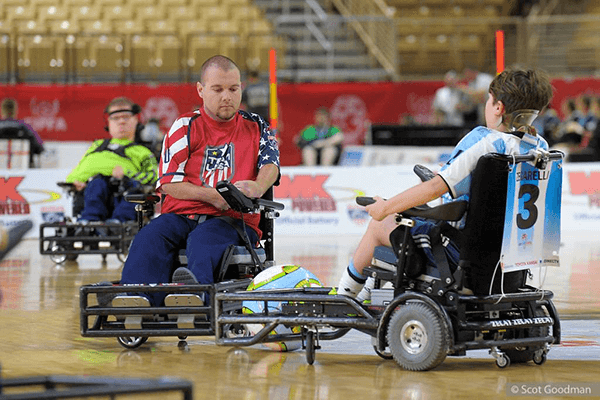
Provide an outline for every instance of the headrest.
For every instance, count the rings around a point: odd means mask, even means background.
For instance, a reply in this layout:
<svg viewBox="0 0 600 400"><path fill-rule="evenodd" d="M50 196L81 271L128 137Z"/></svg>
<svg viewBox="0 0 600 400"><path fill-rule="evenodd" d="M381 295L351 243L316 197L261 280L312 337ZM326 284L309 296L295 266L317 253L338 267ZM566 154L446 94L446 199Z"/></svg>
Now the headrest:
<svg viewBox="0 0 600 400"><path fill-rule="evenodd" d="M515 111L510 114L504 116L506 124L504 124L508 127L509 131L516 131L520 128L526 126L530 126L539 114L539 110L527 109L524 109Z"/></svg>

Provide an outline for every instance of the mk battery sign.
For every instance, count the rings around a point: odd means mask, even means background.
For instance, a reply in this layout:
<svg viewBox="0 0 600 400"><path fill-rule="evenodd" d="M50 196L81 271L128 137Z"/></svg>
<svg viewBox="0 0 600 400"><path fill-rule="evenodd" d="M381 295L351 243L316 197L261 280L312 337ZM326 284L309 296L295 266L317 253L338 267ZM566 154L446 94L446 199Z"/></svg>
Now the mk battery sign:
<svg viewBox="0 0 600 400"><path fill-rule="evenodd" d="M289 175L282 175L280 179L280 184L274 188L274 197L279 198L287 198L292 200L291 209L303 212L336 212L336 202L324 187L325 183L330 176L327 174L322 175L300 174L293 177Z"/></svg>
<svg viewBox="0 0 600 400"><path fill-rule="evenodd" d="M30 209L29 204L27 201L19 192L17 188L24 178L24 176L16 176L14 177L0 177L0 215L30 215Z"/></svg>
<svg viewBox="0 0 600 400"><path fill-rule="evenodd" d="M66 211L71 211L71 201L55 183L62 181L68 174L70 170L58 169L25 169L21 170L0 170L0 227L10 227L23 220L31 220L34 224L34 229L30 230L26 237L38 237L36 226L40 223L59 220L65 217Z"/></svg>

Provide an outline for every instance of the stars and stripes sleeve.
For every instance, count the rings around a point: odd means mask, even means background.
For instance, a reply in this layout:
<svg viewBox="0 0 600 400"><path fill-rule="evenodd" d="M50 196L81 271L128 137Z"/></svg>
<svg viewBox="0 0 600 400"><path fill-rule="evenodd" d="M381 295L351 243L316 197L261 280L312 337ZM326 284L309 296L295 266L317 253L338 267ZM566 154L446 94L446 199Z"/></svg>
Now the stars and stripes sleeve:
<svg viewBox="0 0 600 400"><path fill-rule="evenodd" d="M169 183L183 182L185 177L185 167L188 160L188 142L187 131L191 118L186 116L176 120L171 127L167 135L165 135L163 142L163 148L159 164L159 178L157 182L157 190L162 184Z"/></svg>
<svg viewBox="0 0 600 400"><path fill-rule="evenodd" d="M275 164L278 168L280 165L279 151L277 139L274 132L270 129L269 125L265 123L264 125L258 125L261 126L261 135L259 147L258 162L257 166L259 171L263 166L270 164Z"/></svg>

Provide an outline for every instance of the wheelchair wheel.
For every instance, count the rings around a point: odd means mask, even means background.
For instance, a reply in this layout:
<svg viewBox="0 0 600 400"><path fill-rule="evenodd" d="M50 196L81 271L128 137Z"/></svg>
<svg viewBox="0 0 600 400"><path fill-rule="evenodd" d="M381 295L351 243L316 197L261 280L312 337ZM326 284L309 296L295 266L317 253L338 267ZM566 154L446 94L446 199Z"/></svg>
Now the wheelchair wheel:
<svg viewBox="0 0 600 400"><path fill-rule="evenodd" d="M515 364L520 363L526 363L533 360L536 364L540 365L544 363L546 359L546 355L544 349L541 347L519 347L515 348L500 349L510 358L511 363ZM532 327L532 328L520 331L522 333L522 337L539 337L548 336L551 328L547 327ZM543 308L537 308L534 313L534 317L544 317L549 316Z"/></svg>
<svg viewBox="0 0 600 400"><path fill-rule="evenodd" d="M388 326L387 341L394 360L402 367L407 370L422 371L434 368L443 362L446 357L449 345L448 334L441 318L430 306L420 302L410 302L404 305L400 305L393 313Z"/></svg>
<svg viewBox="0 0 600 400"><path fill-rule="evenodd" d="M50 259L56 264L61 264L65 262L68 258L67 254L61 253L63 254L50 254ZM50 246L51 251L56 252L64 252L66 249L62 246L55 244L54 244Z"/></svg>
<svg viewBox="0 0 600 400"><path fill-rule="evenodd" d="M378 347L377 346L373 346L375 353L383 359L388 360L394 359L393 358L393 354L392 356L391 352L385 351L383 352L379 351Z"/></svg>
<svg viewBox="0 0 600 400"><path fill-rule="evenodd" d="M307 332L306 330L306 360L309 365L313 365L315 358L315 340L314 333L312 330L308 330Z"/></svg>
<svg viewBox="0 0 600 400"><path fill-rule="evenodd" d="M133 349L137 348L143 344L148 340L148 337L145 337L128 336L124 337L117 337L117 342L118 340L119 344L128 349Z"/></svg>

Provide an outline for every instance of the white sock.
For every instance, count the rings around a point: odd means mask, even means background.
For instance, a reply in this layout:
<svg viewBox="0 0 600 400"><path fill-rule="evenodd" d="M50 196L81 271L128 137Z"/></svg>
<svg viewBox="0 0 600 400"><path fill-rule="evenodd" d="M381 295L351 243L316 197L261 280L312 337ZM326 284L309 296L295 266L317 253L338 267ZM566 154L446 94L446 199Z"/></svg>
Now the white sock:
<svg viewBox="0 0 600 400"><path fill-rule="evenodd" d="M371 291L374 287L375 281L375 279L371 277L368 277L362 289L355 298L360 302L371 299Z"/></svg>
<svg viewBox="0 0 600 400"><path fill-rule="evenodd" d="M350 297L356 297L361 290L365 283L360 283L355 280L350 274L347 267L343 272L337 287L338 287L337 291L339 295L340 294L346 295Z"/></svg>

